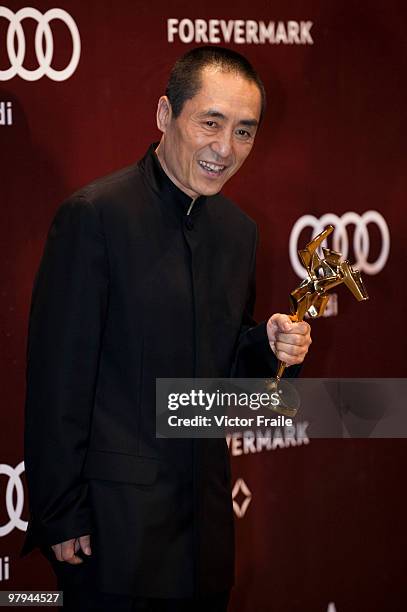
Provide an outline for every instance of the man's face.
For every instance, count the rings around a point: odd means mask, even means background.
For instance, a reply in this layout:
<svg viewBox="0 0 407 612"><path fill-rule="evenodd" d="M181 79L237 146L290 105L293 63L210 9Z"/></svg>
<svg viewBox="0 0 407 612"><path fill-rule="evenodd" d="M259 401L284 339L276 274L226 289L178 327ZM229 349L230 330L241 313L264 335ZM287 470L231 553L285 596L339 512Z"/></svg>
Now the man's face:
<svg viewBox="0 0 407 612"><path fill-rule="evenodd" d="M222 71L213 67L206 67L201 74L201 88L193 98L186 101L178 118L173 118L169 100L165 97L160 98L157 115L158 126L165 133L157 150L158 156L165 170L175 184L192 198L202 195L212 195L219 192L223 186L239 169L252 149L261 111L261 96L257 85L236 74Z"/></svg>

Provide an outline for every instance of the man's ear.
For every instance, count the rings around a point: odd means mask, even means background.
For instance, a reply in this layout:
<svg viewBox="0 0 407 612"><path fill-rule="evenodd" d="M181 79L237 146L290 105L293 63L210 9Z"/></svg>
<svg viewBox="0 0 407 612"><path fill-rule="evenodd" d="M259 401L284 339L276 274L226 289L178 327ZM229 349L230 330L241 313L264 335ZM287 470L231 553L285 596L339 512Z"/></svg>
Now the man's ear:
<svg viewBox="0 0 407 612"><path fill-rule="evenodd" d="M161 132L165 133L170 122L172 117L172 109L171 104L167 96L161 96L158 102L157 113L156 112L157 126Z"/></svg>

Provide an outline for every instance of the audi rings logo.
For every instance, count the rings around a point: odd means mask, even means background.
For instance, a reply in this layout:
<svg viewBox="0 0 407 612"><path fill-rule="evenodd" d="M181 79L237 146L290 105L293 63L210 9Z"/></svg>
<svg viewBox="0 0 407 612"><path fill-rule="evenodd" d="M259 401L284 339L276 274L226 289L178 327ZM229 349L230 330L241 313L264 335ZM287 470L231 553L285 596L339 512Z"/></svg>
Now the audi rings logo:
<svg viewBox="0 0 407 612"><path fill-rule="evenodd" d="M79 32L74 20L65 10L57 8L51 9L43 14L35 8L29 7L23 8L14 13L4 6L0 6L0 16L9 21L6 40L7 51L10 67L4 70L0 70L0 81L6 81L18 76L28 81L35 81L45 76L55 81L64 81L71 77L78 65L80 57L81 45ZM54 42L50 24L51 20L60 20L66 25L70 32L72 41L72 51L71 58L67 66L61 70L57 70L51 67L54 50ZM38 64L38 68L31 70L27 69L23 66L26 50L26 42L22 22L25 18L33 18L37 23L35 34L35 51Z"/></svg>
<svg viewBox="0 0 407 612"><path fill-rule="evenodd" d="M25 532L27 528L27 521L22 520L21 517L24 505L24 490L22 481L20 477L22 472L24 471L24 462L22 461L14 468L6 464L0 464L0 476L4 475L8 477L8 483L6 489L6 494L5 498L6 504L6 509L9 520L4 525L0 525L0 537L8 535L15 527ZM15 506L14 503L14 490L15 492Z"/></svg>
<svg viewBox="0 0 407 612"><path fill-rule="evenodd" d="M341 218L332 213L325 214L318 219L312 215L304 215L297 220L292 229L289 242L289 252L291 263L295 272L300 278L304 278L304 269L298 257L298 239L305 228L310 228L310 239L318 234L329 224L335 227L332 242L332 248L342 253L345 260L348 255L349 249L348 226L354 225L355 229L353 236L353 250L356 261L351 263L360 271L372 275L379 273L384 267L387 261L390 249L390 235L386 221L380 213L371 209L360 215L354 212L346 212ZM381 236L381 249L375 262L369 262L370 242L368 224L376 224Z"/></svg>

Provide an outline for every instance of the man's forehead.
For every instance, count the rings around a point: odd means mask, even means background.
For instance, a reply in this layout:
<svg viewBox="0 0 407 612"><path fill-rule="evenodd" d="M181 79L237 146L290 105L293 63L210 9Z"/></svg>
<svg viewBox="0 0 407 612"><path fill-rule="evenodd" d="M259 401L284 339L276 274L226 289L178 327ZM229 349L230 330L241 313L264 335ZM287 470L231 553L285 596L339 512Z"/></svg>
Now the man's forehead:
<svg viewBox="0 0 407 612"><path fill-rule="evenodd" d="M238 92L252 92L254 96L257 92L260 96L260 91L255 83L237 71L224 70L211 66L207 66L201 70L199 79L201 87L199 91L204 92L213 93L219 90L224 94L229 93L224 90L225 84L235 93Z"/></svg>
<svg viewBox="0 0 407 612"><path fill-rule="evenodd" d="M261 104L261 95L258 86L253 82L238 73L207 67L201 71L200 82L200 88L195 96L191 100L191 107L194 107L194 112L210 114L215 115L217 112L227 118L232 113L238 113L242 118L249 119L259 119Z"/></svg>

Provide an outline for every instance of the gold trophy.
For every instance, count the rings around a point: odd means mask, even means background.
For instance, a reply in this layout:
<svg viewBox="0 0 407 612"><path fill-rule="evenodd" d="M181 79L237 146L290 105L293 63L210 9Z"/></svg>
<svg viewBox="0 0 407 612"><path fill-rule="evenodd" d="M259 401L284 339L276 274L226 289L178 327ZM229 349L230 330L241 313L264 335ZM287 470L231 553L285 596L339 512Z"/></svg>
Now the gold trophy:
<svg viewBox="0 0 407 612"><path fill-rule="evenodd" d="M320 257L317 250L334 229L333 225L328 225L325 229L308 243L304 249L297 251L308 275L290 295L290 308L291 312L290 319L294 322L302 321L306 313L313 318L322 316L330 297L327 292L337 285L344 283L353 294L359 302L369 299L359 271L353 268L347 260L341 260L342 254L326 247L322 247L324 258ZM267 382L267 389L273 392L277 391L287 363L279 361L276 378ZM298 409L285 404L281 391L281 403L271 409L278 413L288 417L294 417Z"/></svg>

